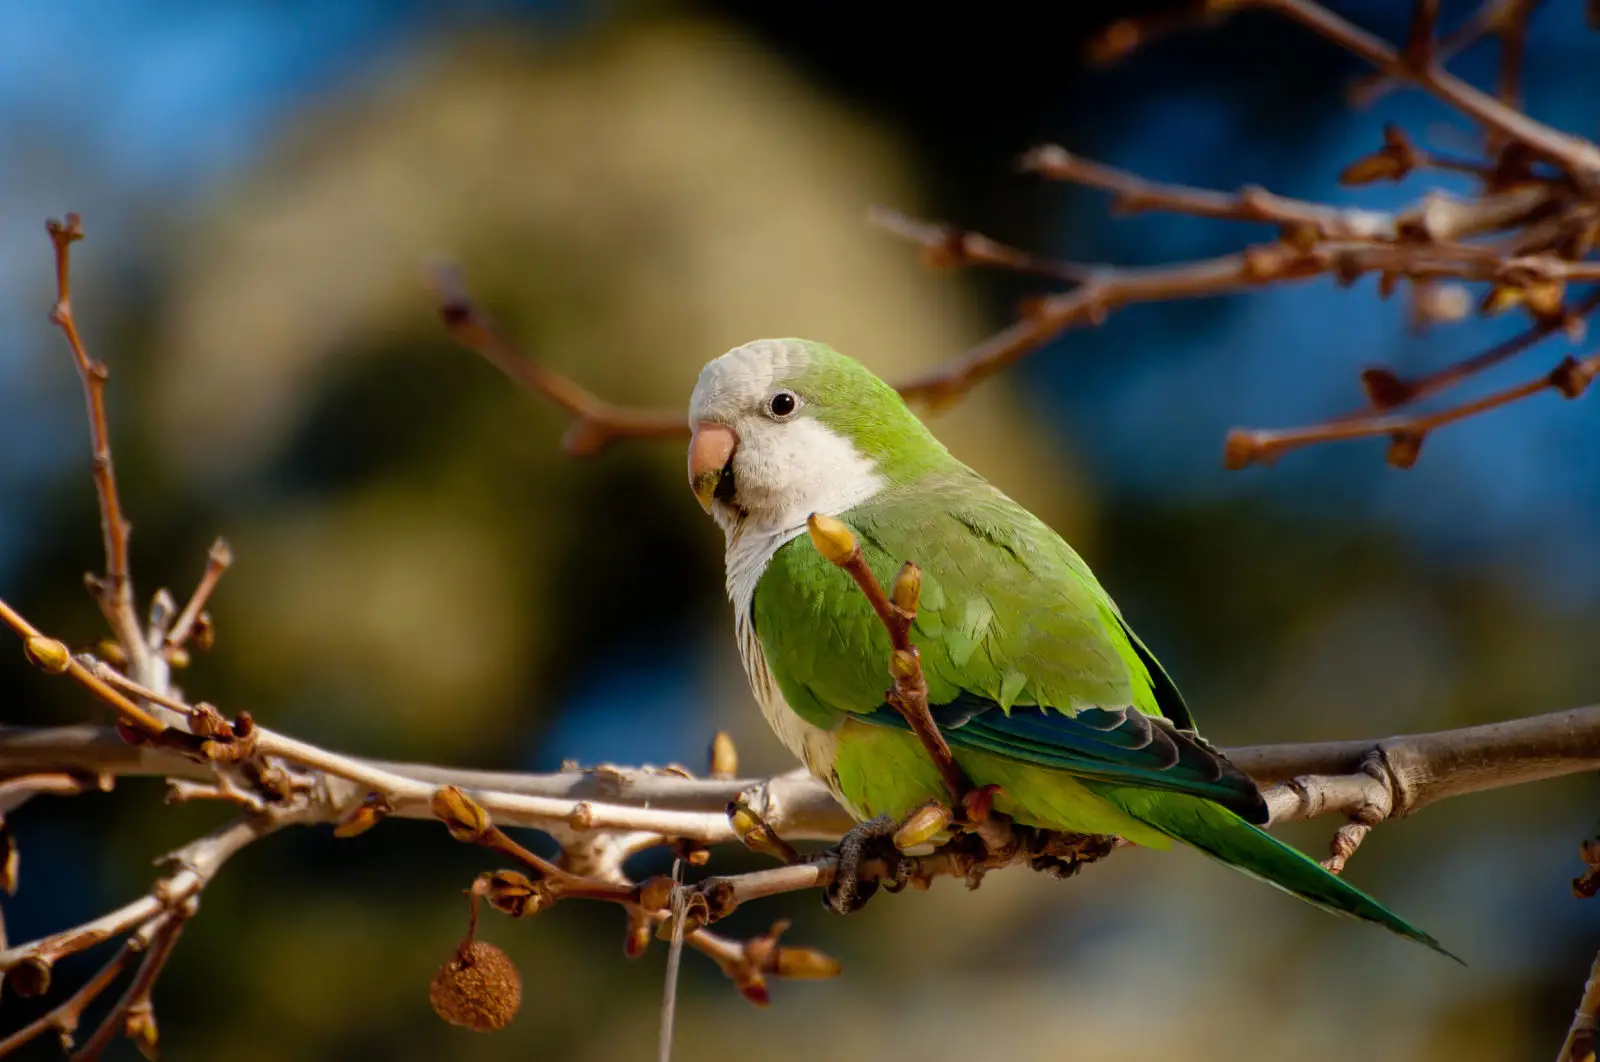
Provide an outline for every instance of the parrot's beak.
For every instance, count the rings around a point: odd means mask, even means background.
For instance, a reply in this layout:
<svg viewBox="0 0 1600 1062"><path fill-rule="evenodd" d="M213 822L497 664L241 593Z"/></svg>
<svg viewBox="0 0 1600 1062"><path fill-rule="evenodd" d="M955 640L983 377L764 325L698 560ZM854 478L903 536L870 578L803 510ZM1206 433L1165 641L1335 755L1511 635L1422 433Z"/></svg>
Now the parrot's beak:
<svg viewBox="0 0 1600 1062"><path fill-rule="evenodd" d="M732 458L738 442L738 435L727 425L709 422L699 422L694 428L688 451L688 475L691 488L705 511L710 514L713 500L725 494L731 494L733 481Z"/></svg>

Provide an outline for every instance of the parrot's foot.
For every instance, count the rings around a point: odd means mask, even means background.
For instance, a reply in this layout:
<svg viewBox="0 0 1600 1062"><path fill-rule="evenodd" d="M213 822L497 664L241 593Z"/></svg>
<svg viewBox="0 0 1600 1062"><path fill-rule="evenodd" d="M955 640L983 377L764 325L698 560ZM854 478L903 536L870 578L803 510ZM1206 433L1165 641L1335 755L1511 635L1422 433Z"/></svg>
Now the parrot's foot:
<svg viewBox="0 0 1600 1062"><path fill-rule="evenodd" d="M889 892L897 892L904 887L915 869L915 862L905 857L894 845L893 838L901 824L885 815L858 824L845 834L831 853L837 861L834 879L823 891L823 905L840 914L849 914L861 909L882 884ZM873 861L881 861L887 868L889 873L866 876L862 872Z"/></svg>

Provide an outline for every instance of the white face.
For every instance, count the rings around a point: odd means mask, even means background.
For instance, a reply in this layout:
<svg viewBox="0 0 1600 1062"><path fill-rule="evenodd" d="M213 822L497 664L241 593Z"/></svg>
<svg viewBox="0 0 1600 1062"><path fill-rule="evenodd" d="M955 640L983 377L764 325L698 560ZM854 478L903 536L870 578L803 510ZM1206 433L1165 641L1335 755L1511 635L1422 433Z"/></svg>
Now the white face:
<svg viewBox="0 0 1600 1062"><path fill-rule="evenodd" d="M885 485L873 465L851 442L818 419L803 385L809 354L802 343L786 340L759 340L729 351L704 367L690 401L689 426L713 425L731 429L736 438L730 461L711 501L711 512L731 541L746 534L784 535L799 531L812 513L838 514L870 498Z"/></svg>

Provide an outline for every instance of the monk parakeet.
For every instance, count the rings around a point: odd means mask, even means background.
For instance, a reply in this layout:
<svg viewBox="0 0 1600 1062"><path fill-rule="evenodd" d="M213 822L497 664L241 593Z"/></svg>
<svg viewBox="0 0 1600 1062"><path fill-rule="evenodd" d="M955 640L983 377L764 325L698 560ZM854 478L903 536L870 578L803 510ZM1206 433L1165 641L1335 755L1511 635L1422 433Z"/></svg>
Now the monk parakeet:
<svg viewBox="0 0 1600 1062"><path fill-rule="evenodd" d="M775 733L858 821L902 819L932 801L948 801L946 786L923 746L885 699L891 645L886 628L851 578L819 553L805 532L812 513L835 517L851 529L878 581L887 588L907 559L922 568L920 606L909 635L920 654L932 716L971 783L993 787L994 808L1026 827L1117 837L1155 849L1179 842L1327 910L1370 921L1443 952L1435 940L1301 853L1261 831L1268 811L1255 784L1200 736L1178 690L1078 554L1044 523L949 454L888 385L855 361L818 342L772 338L736 347L706 365L691 396L688 470L692 491L726 533L726 587L734 606L737 641L754 696Z"/></svg>

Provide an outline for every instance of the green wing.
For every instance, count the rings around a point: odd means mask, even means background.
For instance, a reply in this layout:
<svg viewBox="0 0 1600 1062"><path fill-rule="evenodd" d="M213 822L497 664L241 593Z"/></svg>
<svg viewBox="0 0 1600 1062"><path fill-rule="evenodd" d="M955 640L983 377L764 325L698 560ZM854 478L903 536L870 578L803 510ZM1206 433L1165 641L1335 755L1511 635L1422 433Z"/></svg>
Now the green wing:
<svg viewBox="0 0 1600 1062"><path fill-rule="evenodd" d="M935 717L951 746L981 750L1087 777L1203 796L1259 821L1266 811L1254 784L1194 734L1192 720L1174 684L1128 626L1081 558L1053 531L964 467L886 493L840 517L855 531L874 575L887 587L904 560L914 560L924 571L921 604L912 635L921 655ZM780 549L757 587L752 616L769 665L792 709L816 725L832 728L848 715L890 727L905 724L884 702L890 648L887 633L847 574L826 563L803 535Z"/></svg>

